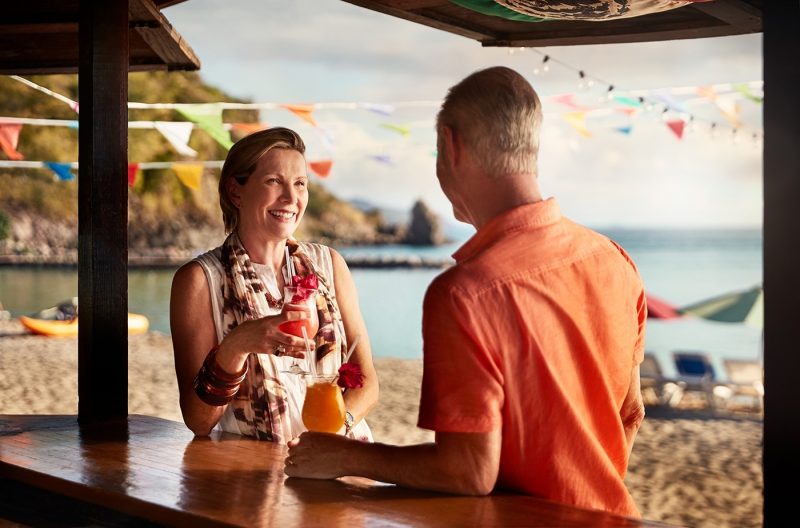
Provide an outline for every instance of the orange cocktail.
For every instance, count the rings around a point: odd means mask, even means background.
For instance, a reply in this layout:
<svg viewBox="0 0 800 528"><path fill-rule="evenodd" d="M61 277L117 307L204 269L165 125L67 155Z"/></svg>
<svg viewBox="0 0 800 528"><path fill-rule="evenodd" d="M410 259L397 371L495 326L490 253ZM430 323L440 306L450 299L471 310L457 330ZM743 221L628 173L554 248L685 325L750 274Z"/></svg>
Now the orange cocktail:
<svg viewBox="0 0 800 528"><path fill-rule="evenodd" d="M312 431L334 433L338 432L344 424L345 418L345 408L341 388L336 384L337 376L318 376L306 375L307 390L302 412L302 418L307 430Z"/></svg>
<svg viewBox="0 0 800 528"><path fill-rule="evenodd" d="M318 316L316 306L317 290L296 286L288 286L284 288L284 299L283 312L292 311L304 311L308 313L309 319L291 321L280 324L279 329L284 332L299 337L303 337L303 328L305 328L307 337L311 339L315 336L318 330L319 326Z"/></svg>

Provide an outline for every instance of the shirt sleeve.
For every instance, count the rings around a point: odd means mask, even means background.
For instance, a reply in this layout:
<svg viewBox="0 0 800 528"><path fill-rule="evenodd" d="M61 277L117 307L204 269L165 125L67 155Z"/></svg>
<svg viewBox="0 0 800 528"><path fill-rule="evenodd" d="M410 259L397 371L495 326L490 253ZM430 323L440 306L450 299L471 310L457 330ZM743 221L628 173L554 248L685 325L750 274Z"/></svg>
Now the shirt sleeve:
<svg viewBox="0 0 800 528"><path fill-rule="evenodd" d="M426 293L423 309L423 346L424 365L419 418L418 423L419 427L440 432L489 432L502 426L502 412L504 401L502 371L498 365L497 357L485 346L486 337L480 335L481 324L485 329L487 322L479 310L475 310L469 301L445 284L435 281Z"/></svg>

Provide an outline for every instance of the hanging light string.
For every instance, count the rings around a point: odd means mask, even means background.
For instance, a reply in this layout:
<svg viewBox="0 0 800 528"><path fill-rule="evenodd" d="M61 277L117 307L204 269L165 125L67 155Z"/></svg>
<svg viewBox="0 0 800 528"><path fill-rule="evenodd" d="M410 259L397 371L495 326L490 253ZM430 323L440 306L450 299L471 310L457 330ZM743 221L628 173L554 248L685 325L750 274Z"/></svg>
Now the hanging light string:
<svg viewBox="0 0 800 528"><path fill-rule="evenodd" d="M741 126L733 126L710 119L701 118L692 113L675 107L667 101L655 99L650 95L654 91L646 90L631 90L623 89L608 80L592 75L587 74L585 70L578 68L536 48L515 48L516 51L530 51L539 55L543 60L533 68L534 75L548 71L551 64L555 64L578 75L579 89L591 88L595 85L606 86L604 97L607 100L613 100L615 94L622 96L626 95L639 102L644 110L653 111L660 108L662 119L666 122L669 113L677 113L690 128L694 128L699 121L705 123L710 134L715 137L719 132L720 128L727 128L734 141L749 135L755 142L763 137L763 131ZM698 94L698 87L681 87L659 90L676 95ZM711 90L732 90L735 85L731 83L710 86ZM708 101L709 97L696 97L685 101L686 105L699 101ZM755 84L760 88L764 84L760 81L756 83L742 83L750 89ZM597 109L586 111L591 114L598 114Z"/></svg>

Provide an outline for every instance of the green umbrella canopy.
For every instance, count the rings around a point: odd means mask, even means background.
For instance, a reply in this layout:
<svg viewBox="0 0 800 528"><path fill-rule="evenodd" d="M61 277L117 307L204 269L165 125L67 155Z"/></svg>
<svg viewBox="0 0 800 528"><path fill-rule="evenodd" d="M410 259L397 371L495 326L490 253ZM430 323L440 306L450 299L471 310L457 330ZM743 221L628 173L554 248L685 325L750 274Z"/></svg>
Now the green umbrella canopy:
<svg viewBox="0 0 800 528"><path fill-rule="evenodd" d="M692 315L715 321L726 322L745 323L763 330L763 288L759 285L744 291L734 292L725 294L697 302L681 308L677 311L683 314Z"/></svg>

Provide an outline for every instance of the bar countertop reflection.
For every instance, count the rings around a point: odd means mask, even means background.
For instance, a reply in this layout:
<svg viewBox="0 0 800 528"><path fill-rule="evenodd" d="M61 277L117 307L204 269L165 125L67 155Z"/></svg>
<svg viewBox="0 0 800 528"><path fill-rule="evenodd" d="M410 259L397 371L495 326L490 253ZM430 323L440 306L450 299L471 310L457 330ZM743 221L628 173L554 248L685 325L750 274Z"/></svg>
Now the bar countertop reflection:
<svg viewBox="0 0 800 528"><path fill-rule="evenodd" d="M209 438L197 438L181 423L148 416L130 415L127 422L79 427L76 416L0 415L0 476L52 492L165 525L198 526L367 526L596 526L609 527L668 526L660 523L634 520L518 495L496 494L486 497L463 497L406 489L365 479L349 478L326 481L287 478L283 472L286 447L214 431Z"/></svg>

